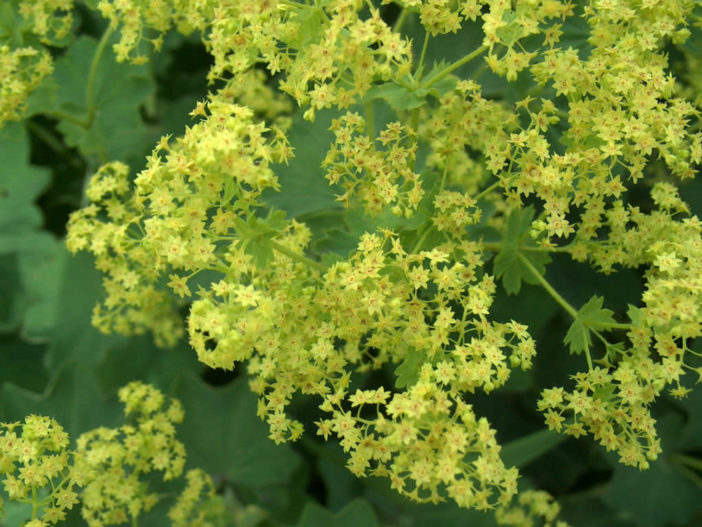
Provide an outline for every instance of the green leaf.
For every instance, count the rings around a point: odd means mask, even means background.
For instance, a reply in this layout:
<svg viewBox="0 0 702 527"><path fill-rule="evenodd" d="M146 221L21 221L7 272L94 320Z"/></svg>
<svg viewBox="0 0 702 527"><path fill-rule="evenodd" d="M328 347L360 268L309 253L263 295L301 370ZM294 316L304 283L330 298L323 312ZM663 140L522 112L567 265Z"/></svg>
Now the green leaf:
<svg viewBox="0 0 702 527"><path fill-rule="evenodd" d="M15 250L17 244L23 243L22 236L18 236L10 238L15 246L9 246L7 239L3 242L3 238L10 234L25 233L27 230L41 226L42 216L40 210L33 204L50 181L50 175L48 169L31 166L29 162L30 151L27 134L23 126L17 123L11 123L4 126L0 133L0 159L2 163L0 170L0 251L5 252Z"/></svg>
<svg viewBox="0 0 702 527"><path fill-rule="evenodd" d="M141 335L122 340L107 348L102 361L97 365L96 373L103 394L115 393L119 388L136 379L152 384L165 390L172 389L181 374L188 371L198 371L202 368L202 364L198 362L195 354L186 341L181 341L171 348L160 348L155 345L151 335Z"/></svg>
<svg viewBox="0 0 702 527"><path fill-rule="evenodd" d="M311 44L318 42L323 37L322 16L323 11L312 6L306 6L294 10L290 20L298 25L297 26L294 38L289 41L288 45L295 48L304 49Z"/></svg>
<svg viewBox="0 0 702 527"><path fill-rule="evenodd" d="M261 220L253 215L248 217L246 222L238 218L235 219L237 231L241 238L237 246L253 257L254 263L260 267L265 267L272 260L273 256L272 238L281 233L286 225L285 217L286 215L284 211L271 211L266 219Z"/></svg>
<svg viewBox="0 0 702 527"><path fill-rule="evenodd" d="M396 110L410 110L422 106L425 102L427 91L410 90L403 86L394 82L389 82L373 86L366 94L366 100L383 99Z"/></svg>
<svg viewBox="0 0 702 527"><path fill-rule="evenodd" d="M351 473L346 466L348 457L337 442L322 442L321 438L316 439L302 439L307 444L312 443L317 445L313 451L317 454L314 467L324 481L325 493L325 505L332 510L338 510L361 494L367 479L358 478Z"/></svg>
<svg viewBox="0 0 702 527"><path fill-rule="evenodd" d="M496 293L490 309L491 318L496 321L507 322L514 320L528 326L530 335L538 340L540 334L558 310L558 306L543 288L528 284L520 289L520 292L515 296L510 295L503 289L499 289ZM513 370L512 375L517 372ZM533 373L533 369L528 371Z"/></svg>
<svg viewBox="0 0 702 527"><path fill-rule="evenodd" d="M120 337L104 335L91 325L92 312L96 302L103 298L104 292L102 288L100 272L95 269L93 258L85 253L68 258L60 276L59 297L56 303L56 314L55 329L50 336L50 345L47 364L50 369L59 369L67 362L78 361L94 365L100 362L107 347L121 340Z"/></svg>
<svg viewBox="0 0 702 527"><path fill-rule="evenodd" d="M514 209L508 217L501 248L494 261L494 273L497 278L501 278L505 291L510 294L517 294L520 290L522 281L532 284L539 283L532 273L524 264L519 257L521 253L541 274L545 273L546 265L551 261L549 256L546 252L530 251L521 251L521 247L535 247L528 234L535 214L533 207L529 206L523 209Z"/></svg>
<svg viewBox="0 0 702 527"><path fill-rule="evenodd" d="M12 501L5 502L5 515L1 517L3 521L2 525L15 526L15 525L19 526L32 518L32 503L23 503Z"/></svg>
<svg viewBox="0 0 702 527"><path fill-rule="evenodd" d="M519 21L518 14L511 10L506 10L502 16L502 20L506 24L496 30L495 33L506 46L512 46L523 34L523 27Z"/></svg>
<svg viewBox="0 0 702 527"><path fill-rule="evenodd" d="M406 357L398 366L395 370L396 379L395 384L395 388L403 388L412 386L418 381L420 369L427 359L426 353L422 350L417 350L413 348L408 351Z"/></svg>
<svg viewBox="0 0 702 527"><path fill-rule="evenodd" d="M20 272L22 283L27 295L27 305L23 315L22 334L25 338L34 341L38 340L47 341L56 330L56 324L58 313L64 308L60 303L60 294L65 267L70 257L68 252L62 242L45 232L37 232L35 237L36 243L32 250L26 250L19 254Z"/></svg>
<svg viewBox="0 0 702 527"><path fill-rule="evenodd" d="M388 479L368 478L366 483L365 496L375 507L380 517L391 519L386 525L395 526L427 527L448 526L497 527L494 511L483 512L459 507L451 500L437 504L427 503L417 503L404 496L398 494L396 490L391 489Z"/></svg>
<svg viewBox="0 0 702 527"><path fill-rule="evenodd" d="M635 524L620 516L619 512L614 508L610 507L599 498L599 490L596 486L594 492L570 494L559 498L558 501L562 508L562 513L559 517L570 523L568 524L577 526L582 525L589 527L633 527Z"/></svg>
<svg viewBox="0 0 702 527"><path fill-rule="evenodd" d="M19 124L9 124L0 131L0 158L3 162L0 179L0 264L5 270L0 281L5 282L2 287L5 301L0 309L0 327L10 328L22 323L25 335L33 338L43 335L49 326L53 325L51 314L42 308L48 306L44 301L55 292L55 275L46 266L51 267L59 244L53 235L38 229L43 222L42 213L34 202L49 184L50 176L47 169L35 167L30 164L30 152L28 136L23 126Z"/></svg>
<svg viewBox="0 0 702 527"><path fill-rule="evenodd" d="M119 422L122 414L116 398L101 398L99 391L97 381L90 366L79 362L65 363L43 394L38 394L10 383L5 383L2 389L2 406L4 420L19 420L32 413L51 417L57 420L73 440L81 433L100 426L112 426Z"/></svg>
<svg viewBox="0 0 702 527"><path fill-rule="evenodd" d="M650 468L642 471L621 465L616 466L614 475L602 494L603 501L613 508L617 509L620 517L634 520L639 527L662 527L672 525L698 525L698 523L689 524L696 512L699 514L700 492L669 458L661 458L651 464Z"/></svg>
<svg viewBox="0 0 702 527"><path fill-rule="evenodd" d="M106 159L123 159L129 155L145 153L149 147L147 131L141 119L140 107L153 92L154 85L146 67L117 62L108 45L98 63L92 85L93 114L88 106L88 90L91 68L99 43L89 36L82 36L67 49L66 53L56 60L52 81L55 86L55 93L41 92L42 102L31 102L37 111L42 110L50 114L54 112L61 119L58 128L64 135L67 145L78 147L84 155L96 155ZM73 116L77 122L60 117L66 114Z"/></svg>
<svg viewBox="0 0 702 527"><path fill-rule="evenodd" d="M545 429L509 442L504 445L501 452L501 456L506 466L524 467L544 454L555 448L568 438L567 436Z"/></svg>
<svg viewBox="0 0 702 527"><path fill-rule="evenodd" d="M183 404L186 414L179 436L186 446L189 462L213 474L221 474L231 482L257 488L271 483L286 482L300 462L299 458L288 445L276 445L268 437L268 427L256 416L257 400L249 389L245 378L239 378L222 388L210 387L192 374L184 374L179 381L174 394Z"/></svg>
<svg viewBox="0 0 702 527"><path fill-rule="evenodd" d="M280 191L266 190L261 198L268 204L287 212L290 217L297 218L303 214L320 211L341 210L341 205L336 199L333 190L324 176L324 171L321 166L328 149L334 138L328 129L332 118L338 117L339 113L331 110L319 111L314 123L303 121L302 112L297 112L288 135L296 156L286 165L277 165L273 167L281 186Z"/></svg>
<svg viewBox="0 0 702 527"><path fill-rule="evenodd" d="M350 503L336 514L315 503L308 503L304 510L300 519L296 527L356 527L360 526L367 527L379 527L380 525L372 507L365 499L359 498Z"/></svg>
<svg viewBox="0 0 702 527"><path fill-rule="evenodd" d="M630 319L633 326L639 326L641 321L642 313L641 309L631 304L628 304L627 314Z"/></svg>
<svg viewBox="0 0 702 527"><path fill-rule="evenodd" d="M26 389L39 393L43 392L49 379L44 363L46 345L31 344L18 338L4 337L0 338L0 363L2 367L0 371L0 383L11 382Z"/></svg>
<svg viewBox="0 0 702 527"><path fill-rule="evenodd" d="M600 327L615 323L612 311L603 307L604 298L594 295L578 312L577 317L571 325L564 340L565 344L569 346L571 353L579 354L589 349L592 343L590 332L590 327L595 326Z"/></svg>
<svg viewBox="0 0 702 527"><path fill-rule="evenodd" d="M24 291L18 285L20 281L20 274L17 254L0 254L0 290L3 296L0 306L0 332L15 330L21 323L22 313L26 305L26 296Z"/></svg>

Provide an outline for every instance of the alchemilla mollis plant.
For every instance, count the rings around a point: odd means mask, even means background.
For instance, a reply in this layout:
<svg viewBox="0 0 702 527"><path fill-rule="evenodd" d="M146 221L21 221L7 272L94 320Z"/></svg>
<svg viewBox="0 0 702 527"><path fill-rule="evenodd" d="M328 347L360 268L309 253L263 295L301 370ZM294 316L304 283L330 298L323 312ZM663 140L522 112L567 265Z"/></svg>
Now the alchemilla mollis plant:
<svg viewBox="0 0 702 527"><path fill-rule="evenodd" d="M570 319L560 353L578 355L580 370L542 388L536 406L549 430L594 441L624 464L645 471L663 452L653 405L665 394L684 399L702 377L695 341L702 331L702 223L680 196L679 186L696 177L702 157L698 59L686 44L702 23L702 6L694 0L382 0L85 0L4 1L0 53L0 123L21 120L38 111L62 122L69 144L96 156L82 207L71 215L65 242L70 252L90 252L103 278L104 299L93 310L92 323L105 333L150 334L160 347L187 340L200 362L214 369L245 371L272 440L281 444L314 434L339 443L354 476L386 478L395 491L419 502L451 501L463 508L494 511L498 524L563 526L558 505L547 492L518 488L520 470L504 461L496 430L471 401L478 394L491 394L536 360L539 344L524 321L495 319L491 310L498 290L517 295L525 283L541 287ZM181 407L147 384L131 383L118 392L130 421L118 428L101 427L70 440L56 420L36 415L0 425L0 468L6 499L32 504L31 527L59 524L74 505L90 527L136 522L160 500L142 476L154 470L167 480L182 476L186 453L173 426L184 419ZM110 53L119 61L146 68L173 32L200 39L210 57L207 96L193 107L186 131L162 136L138 170L74 132L99 120L101 107L90 98L96 67ZM62 50L76 45L74 14L98 12L107 27L93 48L84 112L52 108L40 97L59 81L51 76ZM589 291L582 304L572 304L546 275L553 258L569 258L607 276L638 269L643 280L637 301L617 313L605 291ZM173 525L224 525L228 514L205 471L192 469L167 516ZM303 172L322 172L340 207L322 218L288 211L280 172L296 162ZM329 133L320 165L296 156L295 135L318 123ZM467 28L471 34L450 57L429 60L437 41ZM305 425L295 414L295 403L315 400L317 419Z"/></svg>

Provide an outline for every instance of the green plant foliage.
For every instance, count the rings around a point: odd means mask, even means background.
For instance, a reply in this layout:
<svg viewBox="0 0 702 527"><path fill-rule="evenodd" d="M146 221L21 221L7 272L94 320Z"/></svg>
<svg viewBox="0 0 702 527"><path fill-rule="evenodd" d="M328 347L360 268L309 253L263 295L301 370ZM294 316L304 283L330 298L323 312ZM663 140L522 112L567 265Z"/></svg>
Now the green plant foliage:
<svg viewBox="0 0 702 527"><path fill-rule="evenodd" d="M118 63L109 51L110 41L101 42L84 35L71 45L64 55L57 59L52 77L47 81L50 88L39 93L36 100L30 100L31 109L37 113L45 113L59 119L58 128L68 146L77 148L86 155L93 155L102 160L121 159L144 150L144 143L148 138L146 127L141 118L140 107L154 91L153 81L145 67Z"/></svg>
<svg viewBox="0 0 702 527"><path fill-rule="evenodd" d="M352 527L697 527L702 524L702 186L702 6L698 1L438 0L155 0L11 0L0 3L0 525L14 527Z"/></svg>
<svg viewBox="0 0 702 527"><path fill-rule="evenodd" d="M508 218L501 249L494 261L494 270L495 276L502 279L504 289L507 293L516 294L520 290L522 281L533 284L537 283L535 276L520 257L528 259L540 274L543 274L550 258L547 253L534 252L522 254L522 243L526 242L528 248L531 241L528 235L534 216L534 208L528 207L524 209L512 211ZM531 248L535 247L532 241Z"/></svg>
<svg viewBox="0 0 702 527"><path fill-rule="evenodd" d="M359 525L366 525L372 527L379 527L378 521L372 507L363 500L359 499L350 503L336 514L334 514L316 504L311 503L306 506L296 527L323 527L331 525L337 525L341 527L353 527Z"/></svg>
<svg viewBox="0 0 702 527"><path fill-rule="evenodd" d="M287 446L276 447L268 438L267 427L256 416L256 400L248 389L245 379L237 379L223 388L215 388L208 386L192 375L184 375L176 387L175 393L182 402L187 416L181 436L188 450L191 462L213 474L220 474L233 483L253 487L259 487L275 483L287 482L299 463L299 457ZM216 458L210 454L215 451L220 453Z"/></svg>
<svg viewBox="0 0 702 527"><path fill-rule="evenodd" d="M604 297L594 296L577 312L577 316L567 332L564 342L569 346L572 353L579 354L589 349L592 343L589 327L605 327L610 326L615 323L612 311L603 307Z"/></svg>

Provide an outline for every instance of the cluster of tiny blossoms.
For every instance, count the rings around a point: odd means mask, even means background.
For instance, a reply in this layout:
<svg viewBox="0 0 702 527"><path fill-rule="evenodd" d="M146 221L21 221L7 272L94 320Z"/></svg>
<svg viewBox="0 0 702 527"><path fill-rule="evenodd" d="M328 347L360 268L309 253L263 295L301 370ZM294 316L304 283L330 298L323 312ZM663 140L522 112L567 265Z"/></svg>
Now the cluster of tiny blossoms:
<svg viewBox="0 0 702 527"><path fill-rule="evenodd" d="M702 303L702 224L696 216L690 216L675 187L667 183L657 183L651 193L655 208L647 215L635 207L626 207L616 202L611 209L602 212L610 232L607 243L592 242L584 254L610 272L614 264L631 267L647 264L646 288L642 296L643 306L638 308L631 306L628 313L631 323L621 327L627 331L628 342L606 346L614 353L602 361L604 368L596 367L574 376L575 389L569 393L560 388L545 390L539 403L540 409L545 411L546 421L551 429L565 432L576 437L589 433L609 450L617 450L623 463L644 468L657 457L660 447L650 408L657 396L668 386L672 396L683 397L690 391L680 381L688 370L702 379L702 369L690 363L691 344L702 332L700 310Z"/></svg>
<svg viewBox="0 0 702 527"><path fill-rule="evenodd" d="M99 428L81 435L77 441L72 477L76 484L83 487L81 497L83 517L90 526L119 525L139 516L143 511L147 511L157 503L158 495L148 492L147 485L140 476L155 470L162 472L164 481L181 475L185 459L184 445L175 439L175 425L183 421L184 413L179 402L174 400L168 402L160 392L151 386L138 383L132 383L119 390L120 401L124 404L126 417L134 421L117 429Z"/></svg>
<svg viewBox="0 0 702 527"><path fill-rule="evenodd" d="M538 518L541 522L538 524L544 527L567 527L566 523L558 518L560 507L547 492L541 491L528 490L520 493L516 504L508 507L504 507L497 509L495 517L499 525L507 525L513 527L531 527L535 526L534 519Z"/></svg>
<svg viewBox="0 0 702 527"><path fill-rule="evenodd" d="M26 101L29 95L52 70L52 62L48 53L40 51L32 47L11 48L7 45L0 45L0 127L3 122L20 118L26 107Z"/></svg>
<svg viewBox="0 0 702 527"><path fill-rule="evenodd" d="M0 423L0 475L6 496L12 501L32 504L32 517L25 527L44 527L61 524L69 510L80 502L82 515L90 527L103 527L131 522L136 526L136 519L160 500L156 494L150 493L143 475L155 471L161 471L165 481L181 475L184 462L184 447L175 438L175 425L181 422L184 416L180 403L174 400L168 401L156 388L134 381L119 391L119 397L125 408L125 415L135 421L115 429L99 428L79 436L75 449L69 449L69 436L53 418L30 415L21 423ZM212 517L225 514L214 497L212 482L208 476L197 469L188 472L186 488L168 514L174 526L195 525L205 527L205 510ZM191 510L202 502L208 504L200 513Z"/></svg>
<svg viewBox="0 0 702 527"><path fill-rule="evenodd" d="M350 453L349 468L357 474L385 474L399 490L417 499L438 501L443 490L463 506L486 508L509 499L516 489L516 471L503 466L494 430L463 401L463 394L480 389L488 392L506 383L512 366L530 367L535 345L522 324L490 322L487 317L495 287L492 277L482 272L480 254L475 244L407 253L395 232L363 235L354 256L323 271L302 257L310 238L309 230L297 222L284 222L270 241L273 260L258 266L246 243L266 243L266 239L247 239L248 228L255 232L254 211L259 191L277 185L265 161L271 155L261 129L246 123L244 115L226 119L217 105L210 104L211 115L191 129L196 131L168 149L164 160L155 153L148 168L135 178L135 191L126 194L124 166L110 164L94 177L86 194L97 202L73 217L68 240L69 249L91 248L106 276L107 299L95 316L109 328L137 331L154 321L153 331L173 330L151 311L158 284L168 277L168 286L177 296L193 299L188 320L189 339L202 363L231 370L235 363L248 359L253 389L261 395L261 415L266 418L276 441L300 437L302 425L286 416L286 407L296 392L321 395L320 408L331 415L317 424L322 435L336 434ZM385 363L422 362L409 389L393 394L382 389L349 393L351 370L380 369ZM188 284L191 279L208 271L215 277L207 290ZM236 144L237 130L247 131L246 141L260 142L255 150L249 142ZM238 181L225 176L225 167L240 166ZM364 405L375 407L373 420L358 414ZM233 149L217 150L219 131ZM127 220L123 226L114 225L115 218Z"/></svg>
<svg viewBox="0 0 702 527"><path fill-rule="evenodd" d="M377 141L386 148L379 151L365 133L366 121L356 113L348 113L333 122L331 127L337 139L328 152L323 164L328 169L327 178L331 185L341 184L345 192L337 198L349 208L352 197L361 200L366 211L374 215L379 213L387 206L392 206L392 211L399 215L412 215L424 195L419 176L413 169L416 156L416 143L411 142L416 132L406 128L399 122L389 123L381 132Z"/></svg>
<svg viewBox="0 0 702 527"><path fill-rule="evenodd" d="M618 2L616 9L595 3L575 9L555 2L548 8L555 17L582 16L591 27L588 52L557 46L560 30L557 26L544 30L546 45L538 49L522 48L523 64L510 74L509 66L515 46L498 59L495 54L486 58L489 68L506 78L531 75L542 93L553 90L555 98L526 97L509 108L481 97L481 86L473 80L458 81L455 88L441 96L419 128L420 136L433 146L427 165L449 172L448 181L475 193L486 180L486 172L494 174L504 191L504 203L492 201L498 208L519 207L524 198L539 198L544 209L531 228L543 251L566 250L575 260L588 261L608 274L620 267L648 266L642 308L629 310L630 323L609 325L628 330L628 342L606 343L607 355L600 363L606 368L592 368L574 377L575 391L568 393L561 388L546 391L540 403L550 428L578 436L590 433L608 449L617 451L624 463L645 468L660 450L650 406L667 386L674 396L684 396L689 390L680 384L686 371L700 372L689 363L691 341L701 335L700 251L702 234L699 218L691 215L672 182L657 182L650 191L654 209L647 212L626 203L626 184L641 181L654 154L672 176L681 179L692 177L702 157L702 134L690 131L687 124L701 115L696 107L680 95L661 48L666 38L680 44L690 34L686 26L693 2ZM494 34L504 40L528 34L529 16L513 5ZM464 224L456 227L438 205L445 201L436 199L434 222L439 231L465 237ZM468 160L466 145L484 156L483 168ZM487 219L498 231L504 228L503 214ZM459 210L462 218L470 217L470 196ZM558 143L552 139L555 130L561 130ZM485 28L487 46L492 34ZM483 17L484 25L494 19Z"/></svg>
<svg viewBox="0 0 702 527"><path fill-rule="evenodd" d="M320 409L330 416L317 422L318 433L326 438L335 434L349 455L348 467L354 474L389 476L395 489L417 500L438 501L444 492L462 506L484 508L509 499L516 490L516 471L503 466L494 430L464 402L464 394L480 390L488 392L505 383L513 366L528 367L536 350L524 326L515 323L499 324L487 319L495 286L489 275L478 276L479 255L470 247L452 252L439 248L408 255L392 232L364 235L351 259L334 264L318 281L305 288L290 282L294 271L281 263L262 273L260 285L276 296L264 305L276 305L276 325L258 337L256 352L249 363L253 389L261 395L259 411L271 425L272 437L277 441L300 435L300 425L285 416L285 408L296 391L321 396ZM381 388L350 390L350 370L380 369L385 363L402 363L409 372L406 389L394 392Z"/></svg>
<svg viewBox="0 0 702 527"><path fill-rule="evenodd" d="M65 518L65 511L72 508L78 497L69 467L70 456L68 435L58 423L47 417L32 415L25 418L23 423L0 423L0 475L6 495L11 501L34 502L37 489L51 489L49 495L43 498L39 505L40 511L32 527L55 524Z"/></svg>
<svg viewBox="0 0 702 527"><path fill-rule="evenodd" d="M218 523L212 523L226 514L223 503L216 497L214 485L211 478L203 471L199 469L191 469L186 474L187 484L174 505L168 512L168 517L172 523L172 527L212 527Z"/></svg>
<svg viewBox="0 0 702 527"><path fill-rule="evenodd" d="M53 64L50 53L45 47L35 45L37 37L45 44L56 44L66 36L72 25L72 0L37 0L30 2L12 1L3 6L6 11L3 16L10 16L14 18L17 25L11 28L6 26L0 29L0 127L7 121L20 119L25 111L28 97L53 70Z"/></svg>
<svg viewBox="0 0 702 527"><path fill-rule="evenodd" d="M87 190L91 204L71 217L67 242L71 251L90 250L105 275L106 300L95 310L94 321L103 331L154 332L159 343L170 344L183 333L179 310L190 303L186 332L201 362L226 369L247 360L260 411L276 441L299 438L303 427L285 411L296 393L318 395L324 417L317 422L319 435L339 437L353 473L389 476L395 489L418 500L437 501L448 495L462 506L484 508L507 503L516 490L517 471L502 464L494 430L468 403L471 392L493 390L506 382L512 367L528 367L536 350L524 325L490 321L489 310L496 286L483 257L495 244L484 244L467 228L484 217L479 201L489 195L494 211L484 221L504 233L506 213L533 199L542 210L530 227L540 251L563 251L608 273L620 267L647 266L642 306L629 310L630 323L605 322L598 327L568 307L583 331L604 340L607 353L596 368L587 349L588 370L575 376L573 390L546 389L539 403L551 428L577 436L589 433L627 463L643 468L660 450L649 408L662 389L672 384L674 395L685 395L681 381L692 339L700 336L700 221L688 213L671 182L661 182L652 189L653 210L643 211L627 203L626 187L648 177L653 156L659 157L659 171L672 181L692 177L702 157L702 134L690 132L689 121L700 118L698 108L679 94L662 47L685 41L693 0L572 2L553 0L401 0L402 13L392 28L371 1L333 0L313 5L282 0L182 1L102 0L98 8L122 34L115 50L119 59L145 60L142 41L151 39L156 49L165 30L198 31L215 62L207 78L227 85L192 111L200 120L178 139L163 138L134 180L119 161L101 167ZM384 85L424 100L411 112L402 112L375 139L373 121L350 111L331 124L336 138L325 159L328 180L344 189L341 201L374 214L387 210L407 219L419 211L429 218L421 229L372 229L361 237L355 250L326 265L305 256L317 234L305 225L265 209L262 191L279 188L273 166L292 157L285 133L287 103L265 84L257 63L276 76L277 88L303 106L309 120L322 108L344 109L361 102L373 86ZM434 36L474 22L482 27L482 44L451 65L438 65L426 80L422 62ZM484 54L486 66L509 82L519 79L537 85L515 103L490 100L478 81L454 78L457 68ZM526 511L553 522L554 510L542 496L526 495L522 512L503 509L502 521L519 524ZM590 33L587 46L575 51L559 42L570 17L585 19ZM395 385L353 388L356 373L390 366L397 366ZM403 20L416 13L425 32L423 52L402 33ZM625 328L629 341L610 344L601 333ZM424 187L428 173L440 172L438 190ZM537 271L531 279L551 287Z"/></svg>
<svg viewBox="0 0 702 527"><path fill-rule="evenodd" d="M215 61L209 75L211 81L245 72L258 62L263 62L271 73L286 72L279 88L294 97L299 104L310 104L306 117L313 120L316 110L336 105L346 107L353 103L355 97L363 94L379 79L386 79L409 72L411 44L383 22L377 9L372 9L369 17L362 21L357 13L365 6L363 0L335 0L320 7L282 0L261 1L253 0L185 2L181 0L161 0L157 2L101 0L99 7L104 16L121 28L121 41L114 46L118 58L142 62L147 58L138 48L148 30L156 30L160 36L150 40L158 49L162 32L175 25L184 34L198 29L203 35L203 40Z"/></svg>
<svg viewBox="0 0 702 527"><path fill-rule="evenodd" d="M183 333L175 304L156 284L167 269L172 289L180 296L188 295L187 280L200 271L229 268L221 248L237 221L252 215L261 191L278 185L269 164L273 161L282 161L291 154L281 130L267 130L263 124L254 122L252 110L227 101L223 95L202 106L202 114L210 114L171 145L166 137L161 142L136 180L137 190L131 193L127 165L117 162L104 166L91 181L86 195L95 203L72 216L67 242L69 250L90 249L97 257L97 266L107 274L104 283L108 295L104 303L94 311L94 323L103 330L130 333L147 329L153 331L159 342L172 343Z"/></svg>

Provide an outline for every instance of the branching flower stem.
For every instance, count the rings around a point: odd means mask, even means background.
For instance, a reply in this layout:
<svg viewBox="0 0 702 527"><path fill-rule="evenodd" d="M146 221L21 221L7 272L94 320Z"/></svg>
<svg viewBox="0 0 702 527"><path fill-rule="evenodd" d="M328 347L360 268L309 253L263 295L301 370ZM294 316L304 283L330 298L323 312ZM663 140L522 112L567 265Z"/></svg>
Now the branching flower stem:
<svg viewBox="0 0 702 527"><path fill-rule="evenodd" d="M578 311L559 294L544 277L523 254L518 253L518 258L529 270L539 283L549 294L574 320L578 318ZM593 369L593 363L589 349L586 345L585 350L585 354L589 371Z"/></svg>
<svg viewBox="0 0 702 527"><path fill-rule="evenodd" d="M270 243L273 249L290 258L306 265L322 273L326 272L327 268L323 265L302 255L275 241L271 239Z"/></svg>
<svg viewBox="0 0 702 527"><path fill-rule="evenodd" d="M94 122L96 110L94 99L94 93L95 81L100 61L103 55L108 42L113 32L113 28L111 24L105 31L102 36L91 62L91 64L87 81L86 94L86 107L88 112L87 119L87 124L86 128L89 128Z"/></svg>
<svg viewBox="0 0 702 527"><path fill-rule="evenodd" d="M560 295L543 276L524 255L518 253L518 257L525 267L527 267L540 284L563 309L575 319L577 318L578 314L577 310Z"/></svg>
<svg viewBox="0 0 702 527"><path fill-rule="evenodd" d="M424 87L427 89L441 80L458 68L474 59L486 51L490 47L486 45L483 45L472 52L453 63L449 65L443 70L433 77Z"/></svg>
<svg viewBox="0 0 702 527"><path fill-rule="evenodd" d="M551 247L551 248L535 246L520 246L519 251L530 252L560 253L567 253L570 249L567 247ZM502 249L503 245L501 242L483 242L481 245L483 249L498 252Z"/></svg>

